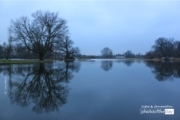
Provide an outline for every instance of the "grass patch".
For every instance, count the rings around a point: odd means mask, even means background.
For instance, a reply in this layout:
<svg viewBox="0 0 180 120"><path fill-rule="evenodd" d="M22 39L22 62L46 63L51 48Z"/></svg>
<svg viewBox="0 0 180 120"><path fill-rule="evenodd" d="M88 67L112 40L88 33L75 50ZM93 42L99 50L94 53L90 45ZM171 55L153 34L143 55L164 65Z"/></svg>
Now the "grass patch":
<svg viewBox="0 0 180 120"><path fill-rule="evenodd" d="M80 61L84 61L91 60L90 58L79 58L76 60Z"/></svg>
<svg viewBox="0 0 180 120"><path fill-rule="evenodd" d="M144 60L151 61L162 61L162 59L158 58L154 58L152 59L146 59ZM174 58L171 60L169 61L176 62L180 62L180 58Z"/></svg>
<svg viewBox="0 0 180 120"><path fill-rule="evenodd" d="M41 61L37 59L32 59L18 60L10 60L0 59L0 64L28 64L39 63L43 63L52 62L52 60L47 60Z"/></svg>
<svg viewBox="0 0 180 120"><path fill-rule="evenodd" d="M145 59L143 60L150 61L163 61L159 58L155 58L151 59Z"/></svg>

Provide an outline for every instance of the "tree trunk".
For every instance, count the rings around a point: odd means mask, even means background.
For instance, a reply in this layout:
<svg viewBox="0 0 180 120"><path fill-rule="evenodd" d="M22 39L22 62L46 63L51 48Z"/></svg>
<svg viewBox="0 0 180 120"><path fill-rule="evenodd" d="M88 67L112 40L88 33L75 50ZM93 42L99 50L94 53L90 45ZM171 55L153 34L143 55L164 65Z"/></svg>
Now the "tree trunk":
<svg viewBox="0 0 180 120"><path fill-rule="evenodd" d="M67 52L64 59L67 60L74 61L74 56L73 58L69 52Z"/></svg>
<svg viewBox="0 0 180 120"><path fill-rule="evenodd" d="M41 53L39 53L39 60L42 61L44 60L44 55Z"/></svg>
<svg viewBox="0 0 180 120"><path fill-rule="evenodd" d="M69 57L69 54L66 54L65 58L68 59L69 59L70 55Z"/></svg>
<svg viewBox="0 0 180 120"><path fill-rule="evenodd" d="M70 57L70 56L69 52L66 52L65 59L69 59Z"/></svg>

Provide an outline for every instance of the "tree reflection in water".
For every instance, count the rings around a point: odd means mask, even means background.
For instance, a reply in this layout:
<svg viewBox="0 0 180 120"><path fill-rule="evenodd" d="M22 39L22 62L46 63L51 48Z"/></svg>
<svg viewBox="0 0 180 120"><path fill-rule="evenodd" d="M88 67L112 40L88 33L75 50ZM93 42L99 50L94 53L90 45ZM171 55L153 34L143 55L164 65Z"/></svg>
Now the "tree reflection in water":
<svg viewBox="0 0 180 120"><path fill-rule="evenodd" d="M140 63L142 61L129 60L118 60L115 62L120 63L122 63L129 67L134 63L136 62Z"/></svg>
<svg viewBox="0 0 180 120"><path fill-rule="evenodd" d="M123 61L123 63L130 67L135 61L131 60L127 60Z"/></svg>
<svg viewBox="0 0 180 120"><path fill-rule="evenodd" d="M159 81L172 80L175 78L180 78L180 62L169 62L155 61L151 61L135 60L137 61L133 60L118 60L115 62L119 63L123 63L128 66L131 66L134 62L135 64L135 62L140 64L140 63L144 62L146 66L152 69L152 73L155 74L155 78Z"/></svg>
<svg viewBox="0 0 180 120"><path fill-rule="evenodd" d="M105 71L107 71L111 69L113 65L113 61L104 60L106 61L101 61L101 68Z"/></svg>
<svg viewBox="0 0 180 120"><path fill-rule="evenodd" d="M71 74L75 71L78 72L80 68L80 63L78 62L67 62L65 63L60 63L53 66L53 64L42 64L30 65L23 67L18 66L14 67L9 66L5 68L1 68L1 72L3 70L9 77L9 96L11 100L12 104L17 104L23 107L27 106L33 103L33 107L32 110L38 113L49 112L54 111L58 111L60 106L66 103L67 101L67 97L69 90L66 83L67 83L73 78L73 74Z"/></svg>
<svg viewBox="0 0 180 120"><path fill-rule="evenodd" d="M145 62L146 66L150 67L152 69L152 73L154 73L157 80L162 81L169 80L173 80L175 78L179 78L180 76L180 63L178 62L160 62L162 61L155 62L151 61L147 61Z"/></svg>

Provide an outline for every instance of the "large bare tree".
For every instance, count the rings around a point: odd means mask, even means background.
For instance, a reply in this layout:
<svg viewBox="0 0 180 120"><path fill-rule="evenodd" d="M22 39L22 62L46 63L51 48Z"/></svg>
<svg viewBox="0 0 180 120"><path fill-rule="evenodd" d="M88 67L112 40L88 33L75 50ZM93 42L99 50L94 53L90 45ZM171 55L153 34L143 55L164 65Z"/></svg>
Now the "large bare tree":
<svg viewBox="0 0 180 120"><path fill-rule="evenodd" d="M12 21L11 25L9 28L9 30L10 36L13 42L21 43L24 45L31 51L38 54L39 56L39 60L44 60L44 56L45 56L47 52L51 52L54 50L52 50L55 43L62 40L67 33L68 35L68 30L65 19L59 18L58 13L51 12L47 11L46 12L40 11L38 11L32 14L32 19L27 18L29 17L24 17L24 16L14 21Z"/></svg>

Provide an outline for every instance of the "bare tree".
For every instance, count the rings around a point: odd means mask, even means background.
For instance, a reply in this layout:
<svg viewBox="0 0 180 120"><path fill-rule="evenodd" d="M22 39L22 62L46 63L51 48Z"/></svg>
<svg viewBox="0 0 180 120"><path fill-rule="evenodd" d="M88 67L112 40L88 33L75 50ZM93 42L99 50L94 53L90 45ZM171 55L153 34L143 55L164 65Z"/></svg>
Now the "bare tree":
<svg viewBox="0 0 180 120"><path fill-rule="evenodd" d="M74 59L74 57L80 54L80 49L77 47L73 47L72 45L74 44L72 40L71 40L69 36L65 36L63 40L62 38L62 41L59 41L56 47L57 51L58 51L63 55L65 59Z"/></svg>
<svg viewBox="0 0 180 120"><path fill-rule="evenodd" d="M4 51L3 49L4 57L7 61L8 60L12 51L12 45L11 44L7 44L6 42L3 43L3 47Z"/></svg>
<svg viewBox="0 0 180 120"><path fill-rule="evenodd" d="M161 54L162 55L158 57L171 57L173 53L174 48L173 41L175 39L171 38L169 39L161 37L162 38L158 38L155 42L155 45L152 47L156 53L157 53Z"/></svg>
<svg viewBox="0 0 180 120"><path fill-rule="evenodd" d="M101 51L102 57L107 58L111 58L113 54L111 49L110 49L107 47L106 47L102 50Z"/></svg>
<svg viewBox="0 0 180 120"><path fill-rule="evenodd" d="M131 52L133 51L128 50L124 53L127 58L132 58L136 56Z"/></svg>
<svg viewBox="0 0 180 120"><path fill-rule="evenodd" d="M3 47L4 46L0 45L0 58L3 58Z"/></svg>
<svg viewBox="0 0 180 120"><path fill-rule="evenodd" d="M176 57L180 57L180 42L178 41L174 41L173 43L174 47L173 56Z"/></svg>
<svg viewBox="0 0 180 120"><path fill-rule="evenodd" d="M50 12L47 11L47 12L38 11L32 14L32 20L27 17L22 17L14 21L12 21L11 25L9 28L9 32L13 41L20 43L22 43L31 51L38 54L39 56L39 60L44 60L44 57L48 51L52 52L53 45L58 41L60 41L64 35L68 34L68 30L66 25L66 21L63 19L58 17L58 13Z"/></svg>

